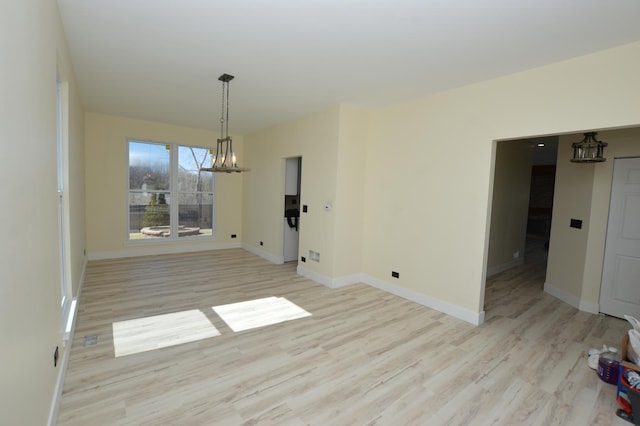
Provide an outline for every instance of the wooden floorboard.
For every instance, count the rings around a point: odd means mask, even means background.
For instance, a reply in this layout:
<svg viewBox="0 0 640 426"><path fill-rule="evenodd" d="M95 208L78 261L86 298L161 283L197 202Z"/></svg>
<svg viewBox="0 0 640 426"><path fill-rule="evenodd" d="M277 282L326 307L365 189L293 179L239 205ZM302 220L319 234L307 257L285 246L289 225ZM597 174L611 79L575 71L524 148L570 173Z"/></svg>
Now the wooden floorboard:
<svg viewBox="0 0 640 426"><path fill-rule="evenodd" d="M581 312L543 292L545 258L531 252L531 262L489 278L485 296L486 323L478 327L360 283L336 290L327 288L295 274L295 264L275 265L245 251L236 249L206 252L90 262L82 292L57 425L369 425L574 425L627 425L615 416L615 387L602 382L585 362L588 348L618 343L629 326L623 320ZM113 323L186 311L218 330L219 335L181 344L115 357ZM235 333L211 307L276 296L284 298L307 311L311 316ZM163 327L162 336L180 338L194 332L187 320L179 319ZM98 335L97 345L85 346L85 336Z"/></svg>

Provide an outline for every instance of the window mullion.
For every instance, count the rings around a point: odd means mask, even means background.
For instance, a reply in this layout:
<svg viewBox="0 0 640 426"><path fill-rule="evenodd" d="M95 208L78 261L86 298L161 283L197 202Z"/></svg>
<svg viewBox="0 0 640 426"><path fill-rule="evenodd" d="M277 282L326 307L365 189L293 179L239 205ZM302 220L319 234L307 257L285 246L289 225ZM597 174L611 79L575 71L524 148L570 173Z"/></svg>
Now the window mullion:
<svg viewBox="0 0 640 426"><path fill-rule="evenodd" d="M172 143L170 146L170 199L171 199L170 206L170 217L171 239L178 240L179 210L178 178L179 161L178 160L178 146Z"/></svg>

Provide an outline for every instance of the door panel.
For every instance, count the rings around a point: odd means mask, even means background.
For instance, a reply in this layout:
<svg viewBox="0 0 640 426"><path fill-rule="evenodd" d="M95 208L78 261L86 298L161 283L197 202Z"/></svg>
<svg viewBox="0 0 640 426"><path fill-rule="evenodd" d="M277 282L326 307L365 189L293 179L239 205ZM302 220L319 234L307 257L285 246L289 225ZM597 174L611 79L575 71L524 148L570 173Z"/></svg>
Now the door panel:
<svg viewBox="0 0 640 426"><path fill-rule="evenodd" d="M640 216L640 194L636 193L626 195L625 205L623 209L623 217L622 236L623 240L636 240L640 239L640 222L638 219Z"/></svg>
<svg viewBox="0 0 640 426"><path fill-rule="evenodd" d="M613 180L605 252L600 300L600 312L619 317L630 315L640 319L640 158L615 159Z"/></svg>
<svg viewBox="0 0 640 426"><path fill-rule="evenodd" d="M613 280L616 284L614 288L614 299L619 302L627 303L640 304L640 297L637 290L638 284L637 278L640 276L640 259L632 257L622 256L617 256L616 261Z"/></svg>

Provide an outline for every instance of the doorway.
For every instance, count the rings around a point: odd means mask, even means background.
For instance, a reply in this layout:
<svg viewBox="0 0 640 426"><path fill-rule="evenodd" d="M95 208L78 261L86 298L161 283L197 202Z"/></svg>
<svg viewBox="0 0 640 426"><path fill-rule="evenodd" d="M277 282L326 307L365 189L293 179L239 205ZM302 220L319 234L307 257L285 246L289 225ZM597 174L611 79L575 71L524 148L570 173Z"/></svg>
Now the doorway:
<svg viewBox="0 0 640 426"><path fill-rule="evenodd" d="M524 264L534 248L536 256L543 255L546 263L546 250L550 234L558 143L558 137L549 137L503 141L497 142L491 217L491 228L487 261L487 276L491 276L514 267Z"/></svg>
<svg viewBox="0 0 640 426"><path fill-rule="evenodd" d="M297 261L299 248L300 220L301 175L302 161L302 157L285 158L284 224L283 231L283 254L284 262L292 262Z"/></svg>
<svg viewBox="0 0 640 426"><path fill-rule="evenodd" d="M488 254L487 253L487 280L485 284L484 308L488 318L497 312L488 312L505 303L504 295L509 294L516 288L518 292L527 291L533 294L542 292L545 280L552 215L558 145L558 136L502 141L497 141Z"/></svg>

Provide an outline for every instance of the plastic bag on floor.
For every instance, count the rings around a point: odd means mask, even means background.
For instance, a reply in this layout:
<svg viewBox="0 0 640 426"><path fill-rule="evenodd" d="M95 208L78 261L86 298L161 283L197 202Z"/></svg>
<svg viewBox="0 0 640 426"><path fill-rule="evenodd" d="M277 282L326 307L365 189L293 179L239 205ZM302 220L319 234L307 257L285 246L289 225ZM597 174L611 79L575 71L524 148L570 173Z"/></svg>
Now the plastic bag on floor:
<svg viewBox="0 0 640 426"><path fill-rule="evenodd" d="M625 318L634 328L628 331L629 341L627 348L627 358L631 361L636 364L640 364L640 321L633 317L625 314Z"/></svg>

